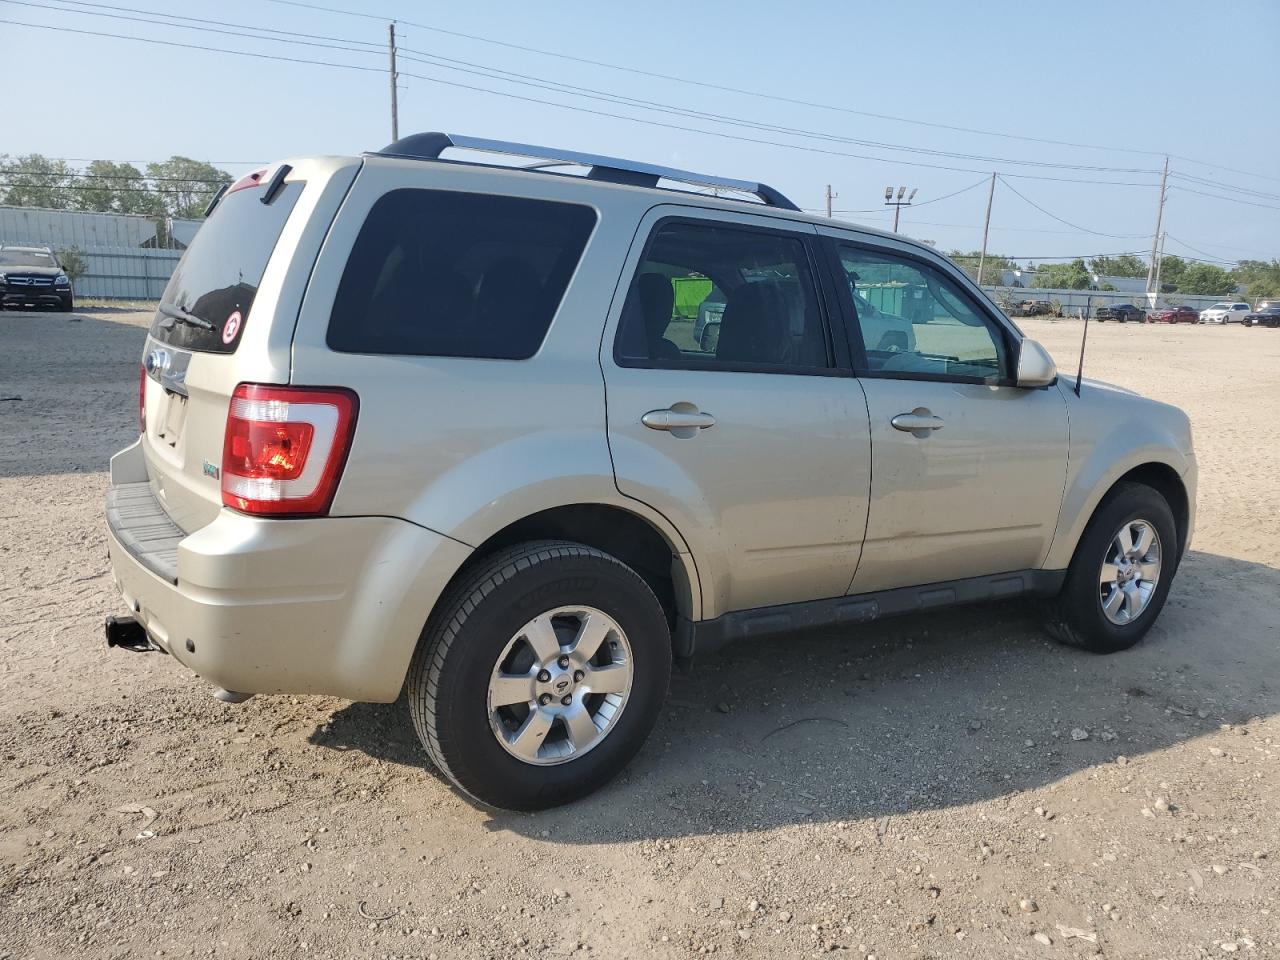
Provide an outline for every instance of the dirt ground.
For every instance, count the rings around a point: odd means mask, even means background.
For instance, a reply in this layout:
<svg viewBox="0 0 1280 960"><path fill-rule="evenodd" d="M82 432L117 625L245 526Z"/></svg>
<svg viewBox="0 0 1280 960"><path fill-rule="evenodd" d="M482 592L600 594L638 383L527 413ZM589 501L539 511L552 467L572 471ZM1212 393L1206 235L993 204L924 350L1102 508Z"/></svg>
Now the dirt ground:
<svg viewBox="0 0 1280 960"><path fill-rule="evenodd" d="M1091 324L1087 372L1185 407L1193 418L1201 468L1198 531L1162 617L1140 648L1105 659L1053 645L1024 605L974 608L768 643L744 643L674 679L668 705L651 742L620 780L581 803L537 816L492 813L460 799L430 770L399 705L357 705L321 698L256 698L237 708L212 700L206 685L164 656L107 652L102 617L121 610L106 564L102 509L108 455L134 439L137 370L146 315L98 311L75 315L0 314L0 958L265 957L802 957L824 954L897 958L1280 956L1280 500L1280 330ZM1074 373L1080 323L1027 319L1022 325Z"/></svg>

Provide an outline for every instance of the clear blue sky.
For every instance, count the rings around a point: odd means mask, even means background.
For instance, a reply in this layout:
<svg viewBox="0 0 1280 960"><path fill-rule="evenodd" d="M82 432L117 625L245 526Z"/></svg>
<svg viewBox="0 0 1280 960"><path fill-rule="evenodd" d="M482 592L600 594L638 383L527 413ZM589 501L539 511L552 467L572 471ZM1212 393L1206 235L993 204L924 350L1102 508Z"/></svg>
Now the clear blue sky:
<svg viewBox="0 0 1280 960"><path fill-rule="evenodd" d="M1165 229L1202 253L1170 240L1166 252L1227 259L1280 257L1280 2L1188 3L956 4L952 2L649 2L641 4L473 2L425 4L398 0L313 0L321 5L397 18L401 47L619 96L820 134L822 139L607 103L403 60L401 72L673 125L795 145L787 148L583 113L405 76L400 83L400 132L439 130L562 146L769 182L807 208L821 208L827 182L839 193L834 205L846 219L885 227L884 186L917 186L917 204L968 187L996 168L1031 201L1090 234L1057 221L997 184L989 248L998 253L1037 257L1147 250L1154 225L1158 173L1162 156L1046 144L887 120L660 79L450 35L403 20L606 63L858 111L1021 136L1180 154L1170 168L1200 181L1171 178ZM27 127L6 123L0 152L146 161L177 153L229 164L311 153L348 153L381 147L389 138L387 74L272 61L0 24L0 84L46 95L23 103L44 115ZM65 0L0 1L0 19L384 68L386 22L258 0L117 0L115 9L85 2L75 9L135 17L121 6L371 44L366 54L77 14ZM949 248L979 246L986 186L903 212L902 231ZM994 159L965 159L848 143L848 138ZM1150 184L1140 187L1016 178L1013 174ZM1114 168L1106 171L1018 165L1015 160ZM1191 190L1250 200L1254 206L1198 195ZM880 157L861 160L813 150Z"/></svg>

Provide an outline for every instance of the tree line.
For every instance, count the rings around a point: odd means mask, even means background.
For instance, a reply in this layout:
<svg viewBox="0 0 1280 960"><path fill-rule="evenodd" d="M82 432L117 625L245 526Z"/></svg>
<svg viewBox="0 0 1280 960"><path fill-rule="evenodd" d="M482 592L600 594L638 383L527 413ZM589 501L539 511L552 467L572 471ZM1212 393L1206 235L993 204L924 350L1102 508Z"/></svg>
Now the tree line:
<svg viewBox="0 0 1280 960"><path fill-rule="evenodd" d="M1161 293L1218 296L1235 295L1237 287L1243 288L1245 298L1253 300L1269 297L1280 297L1280 260L1240 260L1231 269L1208 263L1188 261L1167 253L1161 260L1160 275ZM1075 259L1061 263L1022 266L1002 255L987 253L983 267L982 283L1000 283L1001 270L1023 269L1024 274L1033 272L1031 286L1037 288L1108 291L1115 288L1105 282L1095 283L1094 276L1147 278L1149 261L1132 254ZM948 254L976 281L980 252L953 250Z"/></svg>
<svg viewBox="0 0 1280 960"><path fill-rule="evenodd" d="M232 182L233 175L208 163L176 155L165 161L148 163L143 170L131 163L93 160L83 171L72 167L66 161L35 154L12 156L0 154L0 204L61 210L141 215L154 217L199 218L218 189Z"/></svg>

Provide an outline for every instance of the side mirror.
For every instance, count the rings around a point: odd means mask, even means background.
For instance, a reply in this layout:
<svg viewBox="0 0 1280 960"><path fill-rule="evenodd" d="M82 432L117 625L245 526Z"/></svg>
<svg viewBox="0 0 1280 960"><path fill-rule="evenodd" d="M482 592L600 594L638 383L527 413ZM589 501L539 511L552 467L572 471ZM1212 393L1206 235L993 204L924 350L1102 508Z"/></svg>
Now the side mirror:
<svg viewBox="0 0 1280 960"><path fill-rule="evenodd" d="M1016 385L1021 388L1035 388L1048 387L1056 381L1057 375L1056 367L1050 355L1036 340L1024 339L1021 343L1017 364Z"/></svg>

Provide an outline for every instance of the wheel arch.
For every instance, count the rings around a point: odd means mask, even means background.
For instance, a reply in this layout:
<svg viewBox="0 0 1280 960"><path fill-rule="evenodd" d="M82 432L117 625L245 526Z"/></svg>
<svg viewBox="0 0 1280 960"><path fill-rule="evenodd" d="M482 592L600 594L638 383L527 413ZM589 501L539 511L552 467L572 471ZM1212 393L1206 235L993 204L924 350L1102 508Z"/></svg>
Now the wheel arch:
<svg viewBox="0 0 1280 960"><path fill-rule="evenodd" d="M550 539L573 541L608 553L634 569L654 591L674 632L678 619L696 620L700 617L701 603L698 573L691 554L649 519L615 504L589 502L560 505L540 510L510 522L484 539L453 576L441 597L449 594L453 584L493 553L521 542Z"/></svg>
<svg viewBox="0 0 1280 960"><path fill-rule="evenodd" d="M1193 517L1193 508L1184 477L1170 464L1161 460L1147 460L1122 471L1104 485L1100 485L1096 496L1078 518L1069 541L1055 539L1045 566L1048 569L1064 569L1073 558L1088 525L1120 484L1130 482L1143 484L1159 492L1169 505L1174 517L1178 540L1178 560L1180 561L1188 545Z"/></svg>

